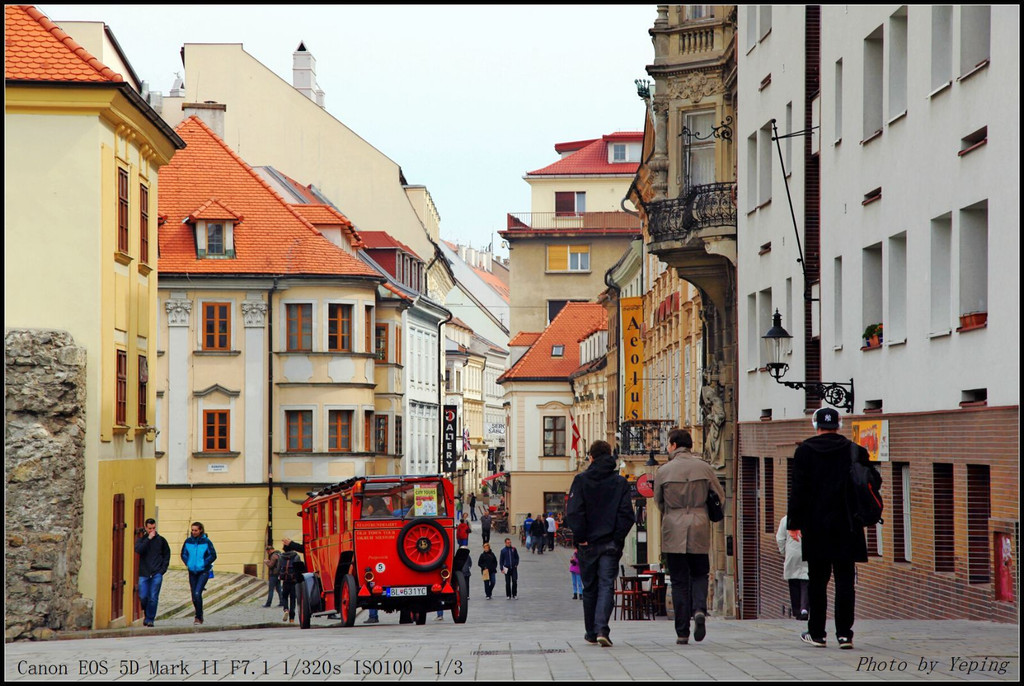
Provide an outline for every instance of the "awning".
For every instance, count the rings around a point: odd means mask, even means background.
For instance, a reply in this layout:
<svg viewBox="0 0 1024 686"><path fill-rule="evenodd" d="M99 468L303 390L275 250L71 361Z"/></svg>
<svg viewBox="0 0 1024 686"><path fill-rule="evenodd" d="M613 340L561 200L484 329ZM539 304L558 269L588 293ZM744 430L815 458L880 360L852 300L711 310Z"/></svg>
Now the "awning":
<svg viewBox="0 0 1024 686"><path fill-rule="evenodd" d="M485 483L488 481L504 476L508 476L508 472L501 472L481 479L481 484Z"/></svg>

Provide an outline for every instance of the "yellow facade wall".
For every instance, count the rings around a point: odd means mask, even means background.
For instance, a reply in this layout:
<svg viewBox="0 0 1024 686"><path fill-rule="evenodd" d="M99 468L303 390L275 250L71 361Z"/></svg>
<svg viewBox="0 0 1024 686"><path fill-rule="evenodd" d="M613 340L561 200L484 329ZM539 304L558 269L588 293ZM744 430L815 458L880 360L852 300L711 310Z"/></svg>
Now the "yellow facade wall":
<svg viewBox="0 0 1024 686"><path fill-rule="evenodd" d="M151 459L127 459L123 460L100 460L96 466L98 493L93 503L101 534L94 539L96 564L92 569L95 582L95 628L102 628L126 626L130 621L132 610L133 592L136 582L133 576L135 558L134 547L134 505L136 500L143 499L145 506L145 517L155 516L156 495L154 474L155 462ZM125 504L125 521L127 525L122 552L125 583L122 588L124 614L119 618L110 618L112 587L112 563L113 545L111 533L113 524L114 496L123 493ZM86 548L90 547L88 540L84 539Z"/></svg>
<svg viewBox="0 0 1024 686"><path fill-rule="evenodd" d="M136 497L153 498L154 480L152 410L155 403L155 383L147 385L147 418L141 423L138 418L139 354L155 359L155 346L147 337L154 323L156 243L157 171L174 153L174 143L117 88L55 87L5 88L5 163L8 173L5 185L5 328L65 329L86 352L85 479L81 566L78 575L78 590L94 603L93 627L110 626L111 541L112 494L124 492L129 526ZM129 171L129 239L127 251L117 257L117 207L116 170L119 164ZM126 423L114 430L116 350L128 353ZM147 183L150 196L150 265L143 265L140 258L139 182ZM128 601L131 593L131 556L125 552ZM131 615L130 602L125 602L125 614Z"/></svg>
<svg viewBox="0 0 1024 686"><path fill-rule="evenodd" d="M272 503L273 515L272 535L274 548L281 549L283 536L302 541L300 507L311 487L307 485L275 485L271 497L268 501L268 485L255 484L250 486L198 487L161 487L157 492L158 524L160 532L168 541L171 549L171 569L185 569L180 557L181 547L188 535L191 523L196 520L202 523L218 554L214 567L215 571L244 573L246 565L256 565L257 577L266 578L265 569L262 563L268 523L268 503Z"/></svg>

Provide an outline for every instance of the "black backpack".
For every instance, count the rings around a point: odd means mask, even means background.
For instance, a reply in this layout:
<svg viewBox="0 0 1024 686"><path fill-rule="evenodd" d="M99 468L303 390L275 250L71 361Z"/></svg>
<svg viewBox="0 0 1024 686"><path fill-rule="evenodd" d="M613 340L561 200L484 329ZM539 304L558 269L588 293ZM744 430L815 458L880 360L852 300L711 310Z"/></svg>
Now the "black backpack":
<svg viewBox="0 0 1024 686"><path fill-rule="evenodd" d="M852 527L867 527L882 523L883 503L881 494L882 478L880 472L872 465L865 465L858 460L859 446L851 442L848 510Z"/></svg>
<svg viewBox="0 0 1024 686"><path fill-rule="evenodd" d="M287 551L282 553L279 561L279 578L282 583L295 583L299 581L303 572L305 571L305 565L299 557L297 552L293 551Z"/></svg>

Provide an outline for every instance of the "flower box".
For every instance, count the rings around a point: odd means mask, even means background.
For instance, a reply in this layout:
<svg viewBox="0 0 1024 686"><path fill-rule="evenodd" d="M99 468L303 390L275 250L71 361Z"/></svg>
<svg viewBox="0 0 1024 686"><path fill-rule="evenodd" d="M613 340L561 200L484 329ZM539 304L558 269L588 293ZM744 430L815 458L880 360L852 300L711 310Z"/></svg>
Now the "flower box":
<svg viewBox="0 0 1024 686"><path fill-rule="evenodd" d="M960 326L958 331L984 327L987 323L987 312L971 312L960 315Z"/></svg>

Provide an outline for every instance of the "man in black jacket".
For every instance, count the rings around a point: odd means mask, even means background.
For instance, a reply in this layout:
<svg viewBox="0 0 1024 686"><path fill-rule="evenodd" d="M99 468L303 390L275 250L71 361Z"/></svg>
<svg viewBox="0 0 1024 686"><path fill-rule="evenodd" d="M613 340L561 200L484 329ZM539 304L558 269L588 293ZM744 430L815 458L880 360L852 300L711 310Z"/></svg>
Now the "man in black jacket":
<svg viewBox="0 0 1024 686"><path fill-rule="evenodd" d="M587 470L577 475L571 485L567 508L566 524L572 530L577 548L583 587L583 603L586 641L607 647L611 646L609 623L613 607L614 582L626 537L635 522L627 480L618 474L609 443L600 440L593 443L588 452L590 464Z"/></svg>
<svg viewBox="0 0 1024 686"><path fill-rule="evenodd" d="M138 591L140 603L144 613L143 626L153 627L154 623L163 576L167 571L170 559L170 549L166 539L157 533L155 518L147 518L145 522L145 530L140 535L135 545L135 551L139 556L139 566Z"/></svg>
<svg viewBox="0 0 1024 686"><path fill-rule="evenodd" d="M867 551L863 528L853 523L848 506L851 460L854 454L861 463L869 464L868 452L837 433L842 424L836 409L822 408L814 413L812 422L817 435L799 444L794 454L793 480L787 515L787 528L794 539L801 542L803 559L808 563L809 581L809 609L808 630L801 635L802 641L816 647L826 647L827 586L831 575L835 576L835 625L837 641L841 649L852 649L855 602L855 562L867 562Z"/></svg>

